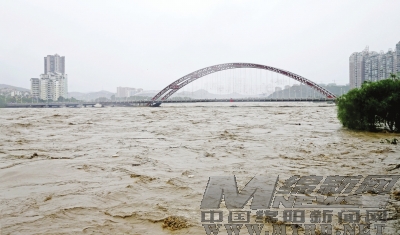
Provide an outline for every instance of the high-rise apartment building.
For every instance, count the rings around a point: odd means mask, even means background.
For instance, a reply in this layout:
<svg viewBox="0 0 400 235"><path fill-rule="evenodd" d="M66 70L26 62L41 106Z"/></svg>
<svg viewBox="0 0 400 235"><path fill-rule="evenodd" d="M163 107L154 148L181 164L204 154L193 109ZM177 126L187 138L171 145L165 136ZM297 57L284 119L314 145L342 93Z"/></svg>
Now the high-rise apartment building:
<svg viewBox="0 0 400 235"><path fill-rule="evenodd" d="M365 67L364 65L365 61L365 56L368 52L368 48L367 48L362 52L357 52L353 53L350 57L349 63L350 67L350 88L360 87L363 81L364 81Z"/></svg>
<svg viewBox="0 0 400 235"><path fill-rule="evenodd" d="M349 59L349 71L350 89L360 87L364 81L377 81L391 77L390 74L400 72L400 41L396 46L396 51L392 51L391 49L385 54L382 50L380 53L374 52L375 51L370 52L367 46L364 51L360 52L356 52L351 55Z"/></svg>
<svg viewBox="0 0 400 235"><path fill-rule="evenodd" d="M39 98L40 96L40 82L39 78L32 78L30 79L31 83L31 96L35 98Z"/></svg>
<svg viewBox="0 0 400 235"><path fill-rule="evenodd" d="M50 72L54 73L58 73L65 74L65 58L64 56L60 56L57 54L53 55L49 55L46 57L44 57L44 74L48 74Z"/></svg>
<svg viewBox="0 0 400 235"><path fill-rule="evenodd" d="M45 100L51 100L56 101L60 97L67 98L68 96L68 81L67 76L66 74L54 73L50 73L46 74L41 74L40 77L40 99Z"/></svg>
<svg viewBox="0 0 400 235"><path fill-rule="evenodd" d="M40 74L40 79L36 78L31 78L31 92L33 97L37 97L43 100L50 100L57 101L60 97L67 98L68 96L68 81L67 74L65 74L65 56L53 55L49 55L46 57L44 57L44 74Z"/></svg>
<svg viewBox="0 0 400 235"><path fill-rule="evenodd" d="M399 43L396 44L396 55L397 71L399 74L400 70L400 40Z"/></svg>

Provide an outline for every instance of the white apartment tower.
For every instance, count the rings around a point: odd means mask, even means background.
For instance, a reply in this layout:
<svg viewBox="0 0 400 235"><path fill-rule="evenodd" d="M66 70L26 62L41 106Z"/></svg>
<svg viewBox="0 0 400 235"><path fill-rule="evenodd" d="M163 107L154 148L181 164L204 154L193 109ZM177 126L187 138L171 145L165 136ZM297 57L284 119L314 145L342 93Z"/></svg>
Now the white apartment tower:
<svg viewBox="0 0 400 235"><path fill-rule="evenodd" d="M356 52L351 55L349 60L350 72L350 89L358 87L360 87L362 83L364 80L365 67L364 65L365 61L364 60L365 56L368 52L368 48L367 48L362 52Z"/></svg>
<svg viewBox="0 0 400 235"><path fill-rule="evenodd" d="M67 98L68 94L68 91L67 86L68 88L67 76L66 74L54 73L50 73L46 74L41 74L40 77L40 99L45 100L51 100L56 101L60 97Z"/></svg>
<svg viewBox="0 0 400 235"><path fill-rule="evenodd" d="M396 55L397 69L398 74L400 71L400 40L396 45Z"/></svg>
<svg viewBox="0 0 400 235"><path fill-rule="evenodd" d="M34 97L38 97L43 100L50 100L57 101L60 97L67 98L68 96L68 81L67 74L65 74L65 56L53 55L49 55L46 57L44 57L44 74L40 74L40 79L36 78L31 78L31 92Z"/></svg>
<svg viewBox="0 0 400 235"><path fill-rule="evenodd" d="M384 79L389 78L391 74L395 74L400 72L400 41L396 46L396 52L390 49L385 54L382 50L380 53L374 52L375 51L370 52L367 46L364 51L360 52L356 52L351 55L349 59L349 73L350 87L351 89L360 87L364 81L378 81Z"/></svg>
<svg viewBox="0 0 400 235"><path fill-rule="evenodd" d="M33 98L39 98L40 96L40 82L39 78L32 78L30 79L31 83L31 94Z"/></svg>

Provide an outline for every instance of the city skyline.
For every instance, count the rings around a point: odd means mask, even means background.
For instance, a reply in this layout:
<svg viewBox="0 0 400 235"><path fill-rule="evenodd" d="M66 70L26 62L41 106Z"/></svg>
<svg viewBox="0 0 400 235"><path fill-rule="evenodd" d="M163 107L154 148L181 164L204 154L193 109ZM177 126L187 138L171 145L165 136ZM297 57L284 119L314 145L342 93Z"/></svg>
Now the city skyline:
<svg viewBox="0 0 400 235"><path fill-rule="evenodd" d="M379 53L375 51L370 51L368 46L361 52L356 52L352 53L349 59L349 80L350 88L357 88L361 87L362 83L366 81L377 81L388 78L393 74L397 74L400 70L400 50L393 51L390 47L386 53L382 49ZM400 41L396 44L395 48L400 49Z"/></svg>
<svg viewBox="0 0 400 235"><path fill-rule="evenodd" d="M61 97L62 98L68 98L68 76L65 72L65 56L60 56L57 54L45 56L44 59L44 73L40 74L40 78L30 78L31 88L31 93L33 98L39 98L43 100L57 100Z"/></svg>
<svg viewBox="0 0 400 235"><path fill-rule="evenodd" d="M119 4L108 3L98 4L94 1L79 2L75 1L12 1L2 4L0 28L6 37L0 38L0 83L29 88L29 79L32 75L41 73L43 55L56 52L68 57L69 90L83 92L106 90L114 91L117 86L132 87L140 87L146 90L159 90L171 82L193 71L216 64L235 62L258 63L291 71L318 83L327 83L347 84L349 80L348 56L368 44L371 51L378 51L383 48L390 48L400 37L400 32L395 30L400 19L396 11L400 6L398 1L373 2L369 1L359 4L346 1L302 3L298 2L272 2L256 1L251 4L241 1L169 1L168 4L162 1L149 1L145 2L123 1ZM6 22L13 22L12 26Z"/></svg>

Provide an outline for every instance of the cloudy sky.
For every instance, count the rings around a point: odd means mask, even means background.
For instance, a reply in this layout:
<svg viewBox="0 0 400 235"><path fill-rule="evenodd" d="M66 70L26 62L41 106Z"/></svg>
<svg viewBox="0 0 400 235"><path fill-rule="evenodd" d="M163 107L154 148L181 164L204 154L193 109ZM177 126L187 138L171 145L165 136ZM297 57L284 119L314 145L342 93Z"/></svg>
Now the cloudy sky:
<svg viewBox="0 0 400 235"><path fill-rule="evenodd" d="M327 1L279 0L246 1L232 0L227 1L189 0L140 1L130 0L109 1L99 0L44 0L38 1L2 0L0 10L0 83L29 88L29 79L43 74L43 56L57 53L66 57L66 69L69 79L69 91L79 91L83 92L105 90L115 92L117 86L141 87L147 90L160 89L174 80L200 68L222 63L239 62L258 63L285 69L317 82L344 84L348 83L348 59L351 53L362 50L367 46L374 51L393 49L400 40L400 1L396 0L379 1L375 0L352 1L344 0Z"/></svg>

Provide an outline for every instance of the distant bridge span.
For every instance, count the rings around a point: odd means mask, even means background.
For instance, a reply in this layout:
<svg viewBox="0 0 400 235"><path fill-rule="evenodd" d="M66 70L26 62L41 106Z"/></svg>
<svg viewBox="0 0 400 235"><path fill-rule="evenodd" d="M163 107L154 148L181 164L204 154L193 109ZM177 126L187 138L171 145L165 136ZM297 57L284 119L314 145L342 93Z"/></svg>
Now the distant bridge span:
<svg viewBox="0 0 400 235"><path fill-rule="evenodd" d="M333 99L337 97L332 93L326 89L320 86L312 81L294 73L284 70L264 65L249 63L228 63L224 64L221 64L208 67L195 71L173 82L167 86L156 95L152 98L152 102L149 103L149 106L157 105L157 101L163 101L167 99L176 92L188 84L204 76L221 71L230 69L245 68L251 68L267 70L284 75L302 83L314 89L324 95L329 99Z"/></svg>

